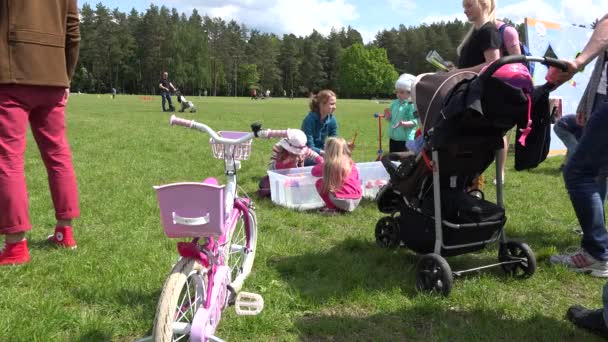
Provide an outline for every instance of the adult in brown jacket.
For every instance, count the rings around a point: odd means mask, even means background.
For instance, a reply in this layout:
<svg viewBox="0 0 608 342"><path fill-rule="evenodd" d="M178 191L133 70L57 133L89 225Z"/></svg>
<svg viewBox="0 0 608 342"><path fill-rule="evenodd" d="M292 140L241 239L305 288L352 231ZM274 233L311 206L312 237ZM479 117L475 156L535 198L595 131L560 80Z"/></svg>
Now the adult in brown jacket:
<svg viewBox="0 0 608 342"><path fill-rule="evenodd" d="M65 133L65 108L69 92L69 85L78 59L80 35L77 0L0 0L0 234L5 234L5 248L0 254L0 265L26 263L30 259L25 234L31 227L28 212L28 202L24 171L24 156L28 122L46 167L57 222L54 235L49 236L48 242L58 246L72 248L76 246L72 233L71 220L79 216L77 186L70 150Z"/></svg>

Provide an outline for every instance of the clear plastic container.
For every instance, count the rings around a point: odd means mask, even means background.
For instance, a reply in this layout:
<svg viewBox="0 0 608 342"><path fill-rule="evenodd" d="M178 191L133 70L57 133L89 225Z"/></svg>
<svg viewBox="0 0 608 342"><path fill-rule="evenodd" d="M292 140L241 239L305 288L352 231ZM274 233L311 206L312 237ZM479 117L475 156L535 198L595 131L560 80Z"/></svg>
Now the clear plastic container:
<svg viewBox="0 0 608 342"><path fill-rule="evenodd" d="M268 170L271 192L271 198L274 203L282 206L299 210L304 210L320 208L325 205L316 190L315 183L318 178L312 176L311 171L312 167L304 167L302 168L297 168L278 170ZM365 198L373 200L382 186L388 182L389 176L381 162L364 162L356 164L359 171L363 196Z"/></svg>

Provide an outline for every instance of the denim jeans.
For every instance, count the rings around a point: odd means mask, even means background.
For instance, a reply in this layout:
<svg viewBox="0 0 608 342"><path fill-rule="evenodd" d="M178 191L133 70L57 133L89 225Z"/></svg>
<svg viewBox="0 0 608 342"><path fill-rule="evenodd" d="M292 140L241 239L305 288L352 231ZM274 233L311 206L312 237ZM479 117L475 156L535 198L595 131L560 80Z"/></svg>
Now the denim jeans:
<svg viewBox="0 0 608 342"><path fill-rule="evenodd" d="M170 93L165 91L161 91L162 103L162 108L164 112L168 111L169 110L173 107ZM168 101L169 107L169 109L166 109L165 102Z"/></svg>
<svg viewBox="0 0 608 342"><path fill-rule="evenodd" d="M554 126L554 131L558 137L564 144L567 149L566 161L567 161L575 149L582 134L583 128L576 123L576 115L570 114L562 117ZM593 108L596 108L607 99L606 95L596 93L594 101Z"/></svg>
<svg viewBox="0 0 608 342"><path fill-rule="evenodd" d="M575 149L582 134L583 128L576 123L576 115L571 114L563 116L559 121L557 121L553 128L554 131L558 137L564 144L567 149L566 159L567 161Z"/></svg>
<svg viewBox="0 0 608 342"><path fill-rule="evenodd" d="M564 168L564 180L572 203L583 232L581 247L597 260L608 260L608 235L606 231L604 201L606 197L606 176L608 172L608 102L603 102L596 106L589 118L576 148Z"/></svg>

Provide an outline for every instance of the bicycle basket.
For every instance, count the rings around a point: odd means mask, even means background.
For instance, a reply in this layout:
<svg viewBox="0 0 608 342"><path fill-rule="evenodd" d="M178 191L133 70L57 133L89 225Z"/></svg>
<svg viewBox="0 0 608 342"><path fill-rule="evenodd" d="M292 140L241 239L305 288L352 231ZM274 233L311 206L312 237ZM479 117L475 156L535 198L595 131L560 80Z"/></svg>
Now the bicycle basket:
<svg viewBox="0 0 608 342"><path fill-rule="evenodd" d="M225 151L233 156L235 160L248 160L250 156L252 139L244 143L236 145L225 145L221 143L217 143L211 138L209 142L212 148L214 158L219 159L224 159L224 155ZM237 139L249 133L246 132L228 131L219 131L218 134L222 137L233 139Z"/></svg>

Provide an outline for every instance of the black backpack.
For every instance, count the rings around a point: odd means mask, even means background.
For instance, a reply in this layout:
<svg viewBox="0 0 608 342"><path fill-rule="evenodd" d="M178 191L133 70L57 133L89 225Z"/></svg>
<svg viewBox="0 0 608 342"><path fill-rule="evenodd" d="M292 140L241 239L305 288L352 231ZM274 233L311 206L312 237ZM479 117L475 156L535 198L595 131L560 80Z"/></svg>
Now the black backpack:
<svg viewBox="0 0 608 342"><path fill-rule="evenodd" d="M515 163L514 167L518 171L534 168L536 167L547 158L550 149L551 139L551 116L549 112L549 95L552 85L547 85L536 87L532 95L531 130L525 140L525 146L520 143L520 139L522 135L520 128L526 128L518 126L516 130L515 155Z"/></svg>

